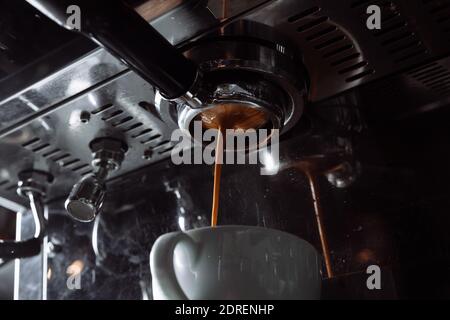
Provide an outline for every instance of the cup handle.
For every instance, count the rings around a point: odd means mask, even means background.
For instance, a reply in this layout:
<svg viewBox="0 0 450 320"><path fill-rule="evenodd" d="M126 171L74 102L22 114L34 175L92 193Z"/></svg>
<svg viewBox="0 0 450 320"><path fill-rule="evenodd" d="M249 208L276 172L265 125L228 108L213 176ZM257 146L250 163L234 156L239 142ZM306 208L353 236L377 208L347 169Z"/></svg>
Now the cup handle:
<svg viewBox="0 0 450 320"><path fill-rule="evenodd" d="M158 239L154 245L150 255L150 265L152 277L158 279L159 285L165 296L169 300L189 300L177 280L174 267L174 254L175 248L179 243L184 242L192 248L195 255L197 254L197 247L195 242L186 233L179 233L172 235L166 235Z"/></svg>

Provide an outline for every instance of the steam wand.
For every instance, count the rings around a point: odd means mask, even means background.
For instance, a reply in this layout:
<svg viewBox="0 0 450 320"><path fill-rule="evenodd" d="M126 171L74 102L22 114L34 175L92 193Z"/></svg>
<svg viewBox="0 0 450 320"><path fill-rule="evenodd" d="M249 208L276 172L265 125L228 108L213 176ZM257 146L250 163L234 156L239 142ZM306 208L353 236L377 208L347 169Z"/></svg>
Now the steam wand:
<svg viewBox="0 0 450 320"><path fill-rule="evenodd" d="M5 259L27 258L38 255L41 251L42 239L45 237L47 224L47 220L45 216L45 208L43 198L46 192L46 185L53 181L53 177L48 173L36 170L28 170L20 173L17 194L29 200L29 202L35 226L35 232L33 238L21 241L0 241L0 258Z"/></svg>

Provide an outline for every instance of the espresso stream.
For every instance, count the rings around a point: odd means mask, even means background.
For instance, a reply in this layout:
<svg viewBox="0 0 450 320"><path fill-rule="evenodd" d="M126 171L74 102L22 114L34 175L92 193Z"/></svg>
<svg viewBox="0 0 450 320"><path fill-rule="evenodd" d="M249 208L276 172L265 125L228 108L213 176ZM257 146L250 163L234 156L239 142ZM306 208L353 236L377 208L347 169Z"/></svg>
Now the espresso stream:
<svg viewBox="0 0 450 320"><path fill-rule="evenodd" d="M226 138L225 134L227 129L231 129L236 130L240 129L244 130L260 128L268 122L268 117L267 113L261 110L250 106L251 105L230 103L231 104L222 104L201 113L200 118L204 129L217 129L219 132L216 142L214 176L214 181L212 205L211 224L212 227L216 227L218 220L219 201L224 145L226 145Z"/></svg>

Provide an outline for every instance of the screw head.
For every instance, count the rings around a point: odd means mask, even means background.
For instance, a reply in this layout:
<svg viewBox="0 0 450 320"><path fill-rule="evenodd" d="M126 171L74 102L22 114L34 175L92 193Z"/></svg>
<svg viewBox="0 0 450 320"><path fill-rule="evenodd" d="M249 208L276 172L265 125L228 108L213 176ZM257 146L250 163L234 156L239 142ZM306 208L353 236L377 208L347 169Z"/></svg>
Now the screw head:
<svg viewBox="0 0 450 320"><path fill-rule="evenodd" d="M142 158L145 160L150 160L152 158L153 154L153 150L151 149L146 149L143 154Z"/></svg>
<svg viewBox="0 0 450 320"><path fill-rule="evenodd" d="M80 114L80 122L85 124L89 123L91 115L90 113L86 111L82 111Z"/></svg>

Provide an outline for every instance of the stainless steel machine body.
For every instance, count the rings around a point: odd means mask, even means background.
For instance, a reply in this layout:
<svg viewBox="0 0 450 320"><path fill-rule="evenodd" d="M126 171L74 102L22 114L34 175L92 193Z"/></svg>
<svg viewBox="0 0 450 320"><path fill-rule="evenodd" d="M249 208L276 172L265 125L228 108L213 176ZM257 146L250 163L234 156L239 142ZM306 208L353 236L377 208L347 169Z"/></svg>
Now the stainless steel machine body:
<svg viewBox="0 0 450 320"><path fill-rule="evenodd" d="M403 210L420 211L426 204L417 204L408 197L427 194L426 199L433 199L434 193L410 184L411 180L424 178L407 167L382 162L383 156L366 149L377 147L377 139L355 139L354 135L363 127L359 112L370 115L374 122L408 117L421 112L438 109L450 103L450 49L448 37L450 11L440 1L286 0L225 1L228 5L224 11L223 0L185 1L149 22L170 44L209 71L222 68L255 70L287 95L288 103L274 113L286 131L282 142L282 163L294 164L309 157L323 160L329 153L346 159L340 166L330 166L311 180L322 195L311 198L310 187L304 173L290 166L277 177L259 178L254 167L232 168L226 175L223 223L239 223L274 227L300 235L320 247L311 202L323 201L324 223L329 229L330 262L336 274L353 274L372 261L388 264L398 258L396 249L388 246L400 231L407 233L391 211L399 212L399 221L408 216ZM16 298L151 298L148 252L155 238L164 232L207 225L209 204L205 196L210 188L211 173L208 167L176 167L168 161L172 151L179 147L170 140L172 132L180 126L186 128L199 111L160 99L156 88L103 49L83 38L75 37L0 82L0 202L13 209L21 208L18 240L32 236L32 215L22 212L29 202L16 194L20 172L31 169L50 173L55 179L46 189L46 203L49 207L49 239L42 257L21 260ZM105 214L97 216L92 225L81 224L70 219L62 206L73 186L93 173L91 141L106 136L123 141L128 147L119 169L109 173L106 183L108 189L103 208ZM83 262L82 273L85 285L81 290L67 290L67 267ZM380 5L382 12L382 30L368 30L366 24L368 3ZM362 174L359 162L352 158L358 149L365 156ZM412 227L423 225L419 213L411 223ZM398 132L391 128L390 137L381 136L381 140L395 137ZM120 288L126 283L131 283L129 292ZM32 274L25 271L39 268L42 272ZM396 147L388 143L390 155ZM380 208L386 215L371 209ZM356 184L354 191L345 189ZM333 130L324 125L331 122Z"/></svg>

